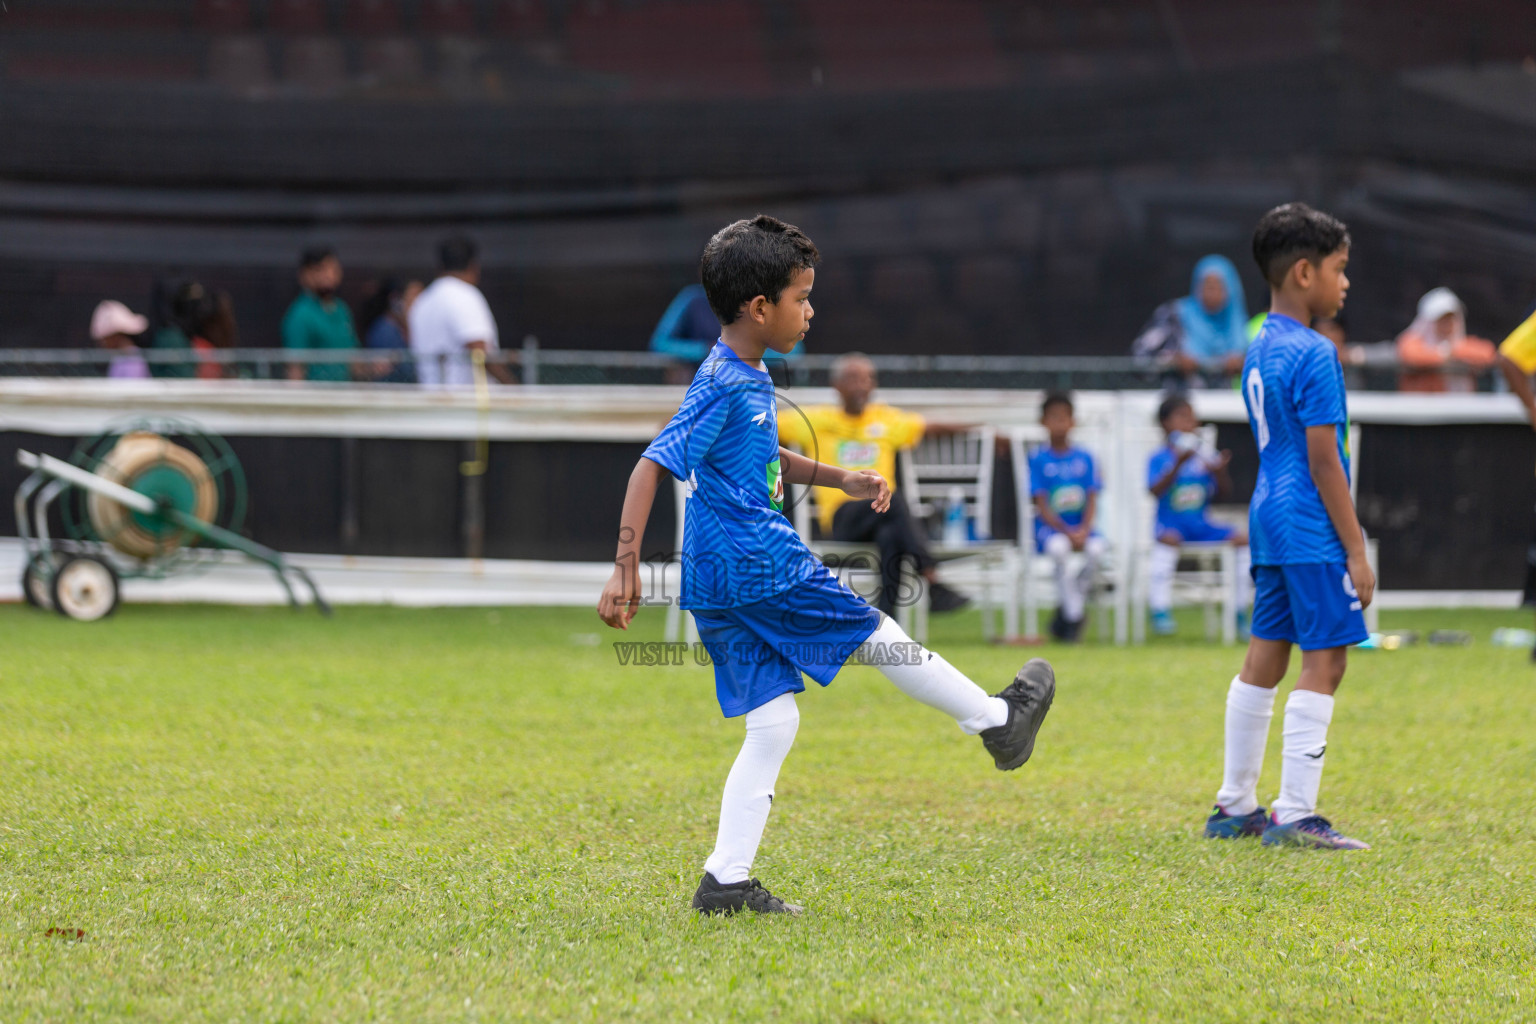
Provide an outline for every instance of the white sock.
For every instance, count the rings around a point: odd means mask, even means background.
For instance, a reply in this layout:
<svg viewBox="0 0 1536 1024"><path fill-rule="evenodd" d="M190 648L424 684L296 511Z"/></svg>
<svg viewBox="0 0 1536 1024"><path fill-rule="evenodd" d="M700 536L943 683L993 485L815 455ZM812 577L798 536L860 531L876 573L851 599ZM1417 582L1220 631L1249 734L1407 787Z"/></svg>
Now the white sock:
<svg viewBox="0 0 1536 1024"><path fill-rule="evenodd" d="M722 885L747 881L771 809L777 776L797 732L799 717L793 694L784 694L745 715L746 737L725 783L715 849L703 866Z"/></svg>
<svg viewBox="0 0 1536 1024"><path fill-rule="evenodd" d="M1170 610L1172 605L1172 586L1179 558L1179 551L1177 547L1158 542L1153 544L1149 557L1149 576L1148 605L1153 612L1165 612Z"/></svg>
<svg viewBox="0 0 1536 1024"><path fill-rule="evenodd" d="M1107 542L1103 537L1090 536L1084 546L1082 567L1072 582L1072 586L1069 591L1071 601L1069 605L1064 605L1064 617L1071 621L1079 621L1084 617L1087 599L1107 549Z"/></svg>
<svg viewBox="0 0 1536 1024"><path fill-rule="evenodd" d="M1227 699L1225 721L1225 752L1223 782L1215 802L1230 815L1251 814L1258 806L1256 788L1260 777L1276 691L1247 684L1238 676L1232 680Z"/></svg>
<svg viewBox="0 0 1536 1024"><path fill-rule="evenodd" d="M974 735L987 729L1006 724L1008 717L1008 704L1000 698L991 696L948 663L944 658L915 643L893 619L886 617L867 642L881 645L882 658L878 668L902 693L920 702L944 712L954 718L965 733ZM916 652L913 657L891 657L891 652Z"/></svg>
<svg viewBox="0 0 1536 1024"><path fill-rule="evenodd" d="M1077 581L1069 578L1068 565L1072 550L1071 543L1066 536L1058 533L1052 535L1046 543L1044 553L1052 560L1061 618L1074 623L1083 617L1083 602Z"/></svg>
<svg viewBox="0 0 1536 1024"><path fill-rule="evenodd" d="M1251 572L1251 555L1249 546L1243 545L1238 547L1236 551L1237 589L1237 597L1239 608L1244 611L1248 611L1253 599L1253 584Z"/></svg>
<svg viewBox="0 0 1536 1024"><path fill-rule="evenodd" d="M1273 812L1279 824L1287 824L1315 814L1326 748L1327 732L1334 706L1334 696L1298 689L1290 694L1286 706L1283 730L1282 772L1279 795L1273 805Z"/></svg>

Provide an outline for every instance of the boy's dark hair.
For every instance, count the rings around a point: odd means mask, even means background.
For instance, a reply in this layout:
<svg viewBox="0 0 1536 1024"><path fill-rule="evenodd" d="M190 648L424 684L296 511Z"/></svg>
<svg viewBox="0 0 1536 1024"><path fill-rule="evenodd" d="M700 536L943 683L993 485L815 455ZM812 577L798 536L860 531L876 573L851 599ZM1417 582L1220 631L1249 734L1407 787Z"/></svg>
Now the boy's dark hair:
<svg viewBox="0 0 1536 1024"><path fill-rule="evenodd" d="M1185 398L1179 395L1172 395L1165 399L1158 408L1158 424L1165 426L1170 417L1176 412L1183 408L1192 408L1191 403Z"/></svg>
<svg viewBox="0 0 1536 1024"><path fill-rule="evenodd" d="M728 325L739 318L741 307L760 294L775 304L796 273L818 265L820 251L800 229L771 216L760 214L751 219L736 221L717 232L705 246L700 265L702 283L711 308L722 325Z"/></svg>
<svg viewBox="0 0 1536 1024"><path fill-rule="evenodd" d="M299 266L301 270L308 270L331 258L337 257L335 249L329 245L319 244L305 247L301 250Z"/></svg>
<svg viewBox="0 0 1536 1024"><path fill-rule="evenodd" d="M1074 406L1072 398L1068 392L1057 390L1046 392L1041 405L1041 415L1042 419L1054 406L1064 406L1069 414L1074 413Z"/></svg>
<svg viewBox="0 0 1536 1024"><path fill-rule="evenodd" d="M455 235L442 240L438 245L439 267L443 272L461 272L469 269L478 259L478 247L474 240L465 235Z"/></svg>
<svg viewBox="0 0 1536 1024"><path fill-rule="evenodd" d="M1266 281L1273 287L1278 287L1294 264L1303 257L1316 265L1333 253L1350 246L1350 236L1347 228L1340 220L1300 202L1293 202L1273 208L1261 218L1255 230L1252 242L1253 255Z"/></svg>

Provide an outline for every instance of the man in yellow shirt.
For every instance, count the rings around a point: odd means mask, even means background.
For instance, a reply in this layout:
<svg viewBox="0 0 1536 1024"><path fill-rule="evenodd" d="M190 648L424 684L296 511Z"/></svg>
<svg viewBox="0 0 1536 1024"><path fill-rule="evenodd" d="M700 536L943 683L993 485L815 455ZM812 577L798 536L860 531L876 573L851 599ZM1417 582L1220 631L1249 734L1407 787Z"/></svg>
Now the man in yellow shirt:
<svg viewBox="0 0 1536 1024"><path fill-rule="evenodd" d="M1498 351L1497 364L1503 373L1512 391L1520 398L1530 422L1536 429L1536 395L1531 382L1531 375L1536 373L1536 310L1501 343ZM1536 607L1536 541L1527 549L1527 568L1524 586L1523 605ZM1536 650L1532 651L1532 658L1536 661Z"/></svg>
<svg viewBox="0 0 1536 1024"><path fill-rule="evenodd" d="M842 404L810 407L781 414L778 420L781 442L799 447L810 458L845 469L872 469L896 487L896 452L916 445L923 436L927 425L921 416L870 400L877 384L875 367L867 357L854 352L835 360L830 378ZM911 562L927 582L931 610L938 612L957 610L969 602L964 596L935 581L935 566L923 524L915 520L899 491L894 491L888 512L875 513L868 502L849 500L846 494L832 487L815 488L822 536L839 542L874 543L880 551L882 586L878 607L888 615L893 614L899 597L902 562Z"/></svg>

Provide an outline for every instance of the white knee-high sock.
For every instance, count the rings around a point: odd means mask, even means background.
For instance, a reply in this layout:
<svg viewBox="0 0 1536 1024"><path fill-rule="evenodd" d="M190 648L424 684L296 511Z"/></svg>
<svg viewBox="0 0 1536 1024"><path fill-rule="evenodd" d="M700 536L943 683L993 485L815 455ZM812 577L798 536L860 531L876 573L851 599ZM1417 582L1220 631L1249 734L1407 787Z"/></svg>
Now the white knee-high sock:
<svg viewBox="0 0 1536 1024"><path fill-rule="evenodd" d="M1243 545L1236 549L1237 593L1239 608L1246 611L1251 604L1253 599L1253 582L1251 572L1251 554L1249 546Z"/></svg>
<svg viewBox="0 0 1536 1024"><path fill-rule="evenodd" d="M1227 698L1225 722L1225 752L1223 781L1215 802L1229 814L1244 815L1252 813L1258 806L1256 788L1260 777L1276 691L1247 684L1238 676L1232 680Z"/></svg>
<svg viewBox="0 0 1536 1024"><path fill-rule="evenodd" d="M1179 548L1158 542L1153 545L1149 555L1149 582L1148 601L1150 609L1154 612L1170 611L1172 603L1172 587L1179 557Z"/></svg>
<svg viewBox="0 0 1536 1024"><path fill-rule="evenodd" d="M1334 697L1309 690L1293 690L1287 701L1283 729L1282 773L1279 794L1273 805L1273 812L1279 824L1287 824L1315 814L1326 748L1327 732L1334 706Z"/></svg>
<svg viewBox="0 0 1536 1024"><path fill-rule="evenodd" d="M909 652L911 657L882 657L878 668L903 694L953 717L965 733L974 734L1007 723L1009 706L1002 699L991 696L942 658L913 641L893 619L886 617L869 639L885 655L895 652Z"/></svg>
<svg viewBox="0 0 1536 1024"><path fill-rule="evenodd" d="M784 694L746 714L746 738L728 776L723 793L716 846L703 867L721 884L732 884L747 880L772 806L775 784L781 766L791 747L798 728L799 714L792 694Z"/></svg>

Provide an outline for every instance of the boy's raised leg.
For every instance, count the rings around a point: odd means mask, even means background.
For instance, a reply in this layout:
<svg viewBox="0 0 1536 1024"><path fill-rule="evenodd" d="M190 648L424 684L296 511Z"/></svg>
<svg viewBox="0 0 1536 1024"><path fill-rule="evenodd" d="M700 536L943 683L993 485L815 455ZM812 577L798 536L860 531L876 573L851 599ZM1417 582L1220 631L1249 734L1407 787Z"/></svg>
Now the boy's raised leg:
<svg viewBox="0 0 1536 1024"><path fill-rule="evenodd" d="M1012 683L996 696L991 696L937 654L915 643L893 619L886 617L867 641L881 654L917 650L917 658L880 656L880 671L904 694L951 716L966 734L980 735L1000 770L1012 770L1027 761L1033 750L1035 738L1054 697L1055 681L1051 665L1039 658L1027 663Z"/></svg>

